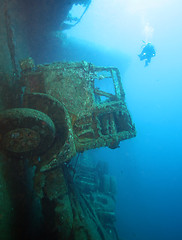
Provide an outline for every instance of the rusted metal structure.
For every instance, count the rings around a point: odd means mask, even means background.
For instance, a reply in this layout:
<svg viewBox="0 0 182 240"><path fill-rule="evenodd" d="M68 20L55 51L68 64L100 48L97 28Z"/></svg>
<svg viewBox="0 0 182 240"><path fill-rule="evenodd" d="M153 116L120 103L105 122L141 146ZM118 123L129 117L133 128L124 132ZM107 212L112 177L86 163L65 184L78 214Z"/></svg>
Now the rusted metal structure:
<svg viewBox="0 0 182 240"><path fill-rule="evenodd" d="M32 59L30 58L21 62L22 73L20 82L22 91L21 97L22 105L22 109L12 111L16 117L21 110L21 123L16 127L11 124L12 119L6 122L11 128L4 127L4 122L3 115L6 119L7 114L1 115L1 127L6 130L1 140L3 147L10 153L21 156L26 155L35 155L40 156L46 154L46 159L42 162L41 171L54 168L63 162L71 159L77 152L81 152L90 149L107 146L111 148L116 148L121 141L135 136L136 132L129 113L125 103L125 95L122 87L120 75L117 68L107 67L97 67L90 63L84 62L55 63L35 66ZM107 92L97 87L96 82L102 82L103 85L106 80L110 82L110 88L113 87L114 93ZM21 146L13 144L21 137ZM23 148L23 139L31 146ZM31 117L28 122L26 115L29 109ZM25 117L27 126L23 125L23 116L25 113ZM42 133L48 131L47 126L51 129L45 137ZM48 139L50 135L55 136L51 143ZM38 113L47 115L40 118ZM42 138L48 138L42 144ZM32 109L36 112L32 113ZM35 144L32 139L35 139ZM10 142L13 147L10 147Z"/></svg>
<svg viewBox="0 0 182 240"><path fill-rule="evenodd" d="M7 240L25 239L64 240L70 239L79 240L112 240L118 236L114 232L112 217L114 214L113 193L108 197L104 189L99 189L102 193L98 196L93 189L93 203L87 195L82 196L82 191L78 191L79 180L74 182L69 167L69 160L78 153L94 148L105 147L116 148L121 141L135 136L136 132L125 102L125 97L118 68L109 67L99 67L87 62L61 62L39 65L35 65L33 59L27 56L33 56L36 62L53 61L48 58L56 48L50 48L52 32L72 27L80 21L85 11L85 9L80 19L76 20L75 24L70 24L74 18L68 16L73 4L82 4L87 10L91 0L83 0L63 1L57 0L51 1L1 0L0 29L1 36L0 43L0 149L0 239ZM90 186L94 183L94 189L98 189L97 183L89 180L92 173L97 175L92 166L88 166L82 177L88 176L84 183ZM78 180L79 170L75 176L75 180ZM104 207L103 202L108 201L108 205ZM84 164L79 167L83 170ZM108 206L112 207L107 211ZM109 177L107 175L105 183Z"/></svg>
<svg viewBox="0 0 182 240"><path fill-rule="evenodd" d="M114 228L112 217L113 211L105 213L104 207L100 213L99 207L100 201L106 201L113 202L112 197L108 197L102 194L99 196L93 194L95 203L94 207L96 212L93 219L91 209L86 212L82 210L90 204L87 196L83 197L77 190L73 188L74 183L70 184L70 179L69 169L65 170L65 166L77 153L81 153L87 150L95 148L104 147L116 148L121 141L135 136L136 132L125 102L125 95L122 87L120 75L117 68L109 67L97 67L90 63L84 61L80 62L61 62L35 66L32 58L29 58L19 63L22 70L21 77L18 82L19 86L19 107L6 110L0 113L0 150L9 158L11 163L8 170L10 175L17 186L23 183L30 184L27 177L31 172L34 188L28 191L24 186L18 190L11 186L14 190L15 202L17 212L22 211L20 206L28 204L28 209L32 204L28 192L33 191L41 203L41 209L43 209L43 216L48 234L55 239L70 239L71 235L76 239L95 239L99 239L111 240L115 236L117 239L117 234L111 235L104 231L103 225L109 220L105 220L110 217L108 230L112 232ZM25 229L22 233L17 235L19 239L27 238L27 232L26 228L22 226L24 218L28 221L26 208L21 212L15 220L16 229ZM47 216L46 211L53 205L51 216ZM96 229L98 223L104 237L104 239ZM26 167L26 163L36 169L34 174L31 169ZM80 211L84 214L87 221L80 218ZM82 226L82 230L77 229L78 226ZM109 88L103 90L108 84ZM113 86L113 92L109 91Z"/></svg>

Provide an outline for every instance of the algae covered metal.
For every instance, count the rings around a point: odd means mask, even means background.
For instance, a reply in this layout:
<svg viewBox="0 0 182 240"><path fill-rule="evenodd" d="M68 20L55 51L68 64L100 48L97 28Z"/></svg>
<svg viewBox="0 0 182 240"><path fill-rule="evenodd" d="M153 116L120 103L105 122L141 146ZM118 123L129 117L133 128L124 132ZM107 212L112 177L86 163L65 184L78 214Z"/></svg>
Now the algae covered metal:
<svg viewBox="0 0 182 240"><path fill-rule="evenodd" d="M23 107L31 108L39 110L45 113L45 109L54 107L54 112L52 113L52 117L59 113L59 102L62 106L62 109L67 112L66 126L67 130L72 137L72 149L76 149L76 152L82 152L89 149L107 146L111 148L116 148L120 141L136 136L136 132L125 102L125 95L121 84L121 80L118 68L108 67L97 67L90 63L84 61L80 62L64 62L41 65L36 66L32 64L32 60L30 57L29 59L21 63L22 71L21 83L24 88L24 98ZM108 83L108 79L114 90L112 93L102 90L103 84ZM64 119L60 119L57 124L62 125ZM97 87L99 81L101 83L101 87ZM67 125L67 122L72 123ZM50 97L52 101L50 104Z"/></svg>
<svg viewBox="0 0 182 240"><path fill-rule="evenodd" d="M10 110L0 113L1 131L1 148L10 154L22 156L27 155L42 156L42 160L38 164L42 172L58 166L63 162L70 160L77 152L82 152L86 150L106 146L112 148L118 147L120 141L136 136L135 126L133 124L125 102L125 95L122 87L120 75L118 69L113 67L97 67L90 63L84 61L80 62L62 62L40 65L35 66L34 62L32 58L28 58L20 63L22 71L19 82L21 90L20 99L22 108L14 110ZM42 119L38 119L40 114ZM51 142L47 139L51 137ZM46 137L47 140L41 140ZM31 117L26 116L28 113ZM26 143L29 143L29 148Z"/></svg>
<svg viewBox="0 0 182 240"><path fill-rule="evenodd" d="M135 136L136 132L125 103L125 99L118 68L98 67L84 61L76 63L72 62L53 63L35 66L33 58L21 60L31 55L37 62L51 61L52 53L60 52L60 39L55 38L55 31L73 27L81 20L91 1L85 0L62 1L58 0L52 1L7 0L1 2L0 30L1 34L0 44L1 48L0 58L1 62L0 67L0 151L0 239L13 240L35 240L39 239L64 240L72 239L77 240L119 240L114 226L115 216L115 203L114 178L108 175L102 166L94 164L94 158L80 153L92 148L105 147L116 148L122 140ZM74 3L84 5L85 9L79 20L69 14ZM78 162L77 167L71 164L74 159ZM104 186L101 189L99 183Z"/></svg>
<svg viewBox="0 0 182 240"><path fill-rule="evenodd" d="M16 93L19 97L19 106L0 112L0 150L6 156L8 172L11 179L10 183L15 185L10 186L16 211L14 221L15 228L24 230L16 232L18 240L27 238L27 228L34 232L37 237L40 233L34 230L34 221L30 220L33 212L38 211L43 220L43 224L37 219L37 227L44 227L43 235L49 233L52 239L71 239L72 235L76 239L103 239L107 240L118 239L114 226L115 217L114 208L115 204L114 197L114 179L110 177L104 172L98 172L92 163L93 159L87 161L83 158L78 169L72 169L70 161L77 154L82 153L86 150L102 147L116 148L122 140L128 139L136 135L135 127L132 121L125 102L125 95L122 87L119 69L112 67L99 67L87 62L62 62L40 65L35 65L32 57L20 62L21 76L18 81L19 89ZM96 179L99 175L105 187L101 190ZM27 204L30 211L28 216L26 208L21 208ZM77 170L77 174L72 174L72 170ZM25 221L31 221L28 226ZM31 199L29 192L34 195ZM80 192L78 186L83 188ZM87 191L83 193L86 185ZM16 189L17 185L22 187ZM87 169L85 163L89 165ZM46 214L49 209L50 214Z"/></svg>

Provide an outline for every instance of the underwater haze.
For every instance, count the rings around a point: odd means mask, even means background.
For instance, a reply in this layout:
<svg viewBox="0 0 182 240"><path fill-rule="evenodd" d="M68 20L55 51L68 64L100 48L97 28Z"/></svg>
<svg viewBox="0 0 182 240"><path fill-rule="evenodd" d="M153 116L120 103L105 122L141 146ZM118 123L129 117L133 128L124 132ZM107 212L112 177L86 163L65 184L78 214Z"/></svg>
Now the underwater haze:
<svg viewBox="0 0 182 240"><path fill-rule="evenodd" d="M117 229L122 240L182 240L182 114L182 46L181 42L182 36L182 16L181 12L182 4L180 0L155 0L151 1L137 0L93 0L88 10L80 23L70 30L64 31L63 35L65 39L63 42L64 48L62 55L63 60L85 60L100 66L115 66L119 68L122 77L122 81L126 95L126 102L137 130L137 137L120 143L120 148L113 150L106 148L94 150L95 157L108 161L112 175L116 175L118 188L117 195ZM144 68L144 62L139 60L138 55L142 50L143 41L152 42L156 50L156 55L148 66Z"/></svg>

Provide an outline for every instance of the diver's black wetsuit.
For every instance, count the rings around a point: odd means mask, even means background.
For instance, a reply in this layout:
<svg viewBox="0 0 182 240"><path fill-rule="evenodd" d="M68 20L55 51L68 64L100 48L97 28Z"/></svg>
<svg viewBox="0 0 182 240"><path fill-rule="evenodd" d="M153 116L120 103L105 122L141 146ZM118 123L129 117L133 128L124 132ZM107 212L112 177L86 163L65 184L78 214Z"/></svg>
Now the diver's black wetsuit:
<svg viewBox="0 0 182 240"><path fill-rule="evenodd" d="M145 66L148 66L149 62L150 63L152 56L153 58L156 54L156 52L153 45L150 43L149 43L146 45L145 46L140 54L138 55L141 61L143 60L147 60L145 62Z"/></svg>

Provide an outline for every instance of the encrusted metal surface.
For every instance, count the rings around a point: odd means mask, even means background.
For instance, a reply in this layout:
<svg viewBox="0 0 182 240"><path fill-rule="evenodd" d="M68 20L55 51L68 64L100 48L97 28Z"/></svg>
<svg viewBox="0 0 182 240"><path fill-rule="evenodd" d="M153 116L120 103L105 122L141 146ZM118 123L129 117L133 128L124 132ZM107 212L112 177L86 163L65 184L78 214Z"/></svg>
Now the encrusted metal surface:
<svg viewBox="0 0 182 240"><path fill-rule="evenodd" d="M8 110L0 112L0 149L7 151L11 154L15 155L19 154L20 155L38 155L46 152L46 148L49 148L52 144L54 140L55 136L55 128L54 124L50 118L45 114L39 111L33 109L23 108L17 108Z"/></svg>
<svg viewBox="0 0 182 240"><path fill-rule="evenodd" d="M53 97L64 105L68 112L71 120L75 145L77 152L82 152L85 150L100 147L107 146L111 148L116 148L119 144L120 141L136 136L135 126L133 124L125 102L125 95L122 87L120 75L117 68L107 67L97 67L90 63L83 61L81 62L71 62L55 63L36 66L36 70L27 70L22 73L22 82L25 87L25 94L38 93L44 93ZM103 91L102 87L105 81L107 86L108 79L114 90L112 93L108 91ZM101 88L97 88L96 82L101 82Z"/></svg>

